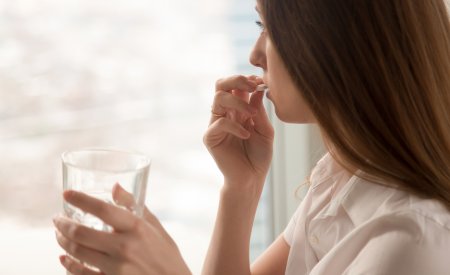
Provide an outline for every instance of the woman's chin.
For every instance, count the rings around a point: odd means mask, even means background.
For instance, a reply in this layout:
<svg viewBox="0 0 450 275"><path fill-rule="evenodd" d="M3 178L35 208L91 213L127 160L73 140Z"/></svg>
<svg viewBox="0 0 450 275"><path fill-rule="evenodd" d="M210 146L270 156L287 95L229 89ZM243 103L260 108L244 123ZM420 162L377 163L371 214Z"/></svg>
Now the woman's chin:
<svg viewBox="0 0 450 275"><path fill-rule="evenodd" d="M278 119L286 123L303 124L309 124L316 123L314 119L310 118L307 114L292 114L284 112L275 106L275 113Z"/></svg>

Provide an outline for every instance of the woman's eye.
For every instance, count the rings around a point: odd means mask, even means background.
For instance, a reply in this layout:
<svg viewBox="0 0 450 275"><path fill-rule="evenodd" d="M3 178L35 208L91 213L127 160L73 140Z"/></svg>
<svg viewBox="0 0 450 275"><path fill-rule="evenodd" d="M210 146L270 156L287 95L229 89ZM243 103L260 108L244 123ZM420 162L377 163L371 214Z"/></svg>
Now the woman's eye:
<svg viewBox="0 0 450 275"><path fill-rule="evenodd" d="M265 31L265 27L263 23L260 21L255 21L256 25L260 28L261 32L264 32Z"/></svg>

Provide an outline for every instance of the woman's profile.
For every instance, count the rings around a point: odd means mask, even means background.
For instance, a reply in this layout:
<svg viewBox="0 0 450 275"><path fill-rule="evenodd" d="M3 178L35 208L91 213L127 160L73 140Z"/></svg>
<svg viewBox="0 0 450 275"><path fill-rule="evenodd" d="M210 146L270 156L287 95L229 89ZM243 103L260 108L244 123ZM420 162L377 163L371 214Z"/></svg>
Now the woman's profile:
<svg viewBox="0 0 450 275"><path fill-rule="evenodd" d="M209 128L204 137L204 143L224 176L215 227L202 274L296 274L391 274L402 275L427 274L442 275L450 273L450 229L450 20L445 0L257 0L256 9L260 16L261 33L250 56L250 62L264 71L262 76L232 76L217 80ZM101 218L115 228L114 233L98 232L62 218L55 219L58 243L72 256L101 270L93 271L66 256L61 257L62 264L73 274L191 274L176 245L153 214L147 210L142 220L127 211L73 191L65 191L64 198L70 203ZM268 87L267 97L272 101L278 118L287 123L315 123L319 127L327 152L311 171L309 190L285 230L254 263L249 264L249 241L256 210L271 161L274 132L262 103L264 92L256 89L263 84ZM128 193L116 187L114 194L116 201L126 206Z"/></svg>

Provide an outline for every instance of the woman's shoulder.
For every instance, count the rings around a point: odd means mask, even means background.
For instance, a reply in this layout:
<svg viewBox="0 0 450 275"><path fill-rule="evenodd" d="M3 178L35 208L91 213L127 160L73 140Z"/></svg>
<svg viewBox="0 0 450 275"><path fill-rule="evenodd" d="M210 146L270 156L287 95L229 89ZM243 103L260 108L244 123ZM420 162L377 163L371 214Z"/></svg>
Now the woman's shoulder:
<svg viewBox="0 0 450 275"><path fill-rule="evenodd" d="M342 199L342 206L354 224L356 226L375 221L381 222L395 219L399 220L403 220L405 224L415 224L421 233L431 234L430 230L446 234L450 239L450 210L446 208L444 204L435 199L428 199L419 197L416 195L400 189L370 182L355 176L353 182Z"/></svg>
<svg viewBox="0 0 450 275"><path fill-rule="evenodd" d="M321 194L334 193L333 189L337 189L331 203L325 207L326 216L338 212L338 208L342 207L355 227L374 220L379 221L397 217L407 218L423 227L434 228L433 223L440 230L447 231L450 238L450 210L446 208L444 204L435 199L428 199L422 198L404 190L386 185L378 184L368 181L357 175L352 175L344 170L332 157L330 153L326 153L317 163L312 172L311 177L311 184L310 189L315 190L313 193L316 197Z"/></svg>
<svg viewBox="0 0 450 275"><path fill-rule="evenodd" d="M312 220L306 228L314 236L319 236L312 244L318 253L322 253L320 262L315 268L316 274L333 274L335 265L344 266L346 271L341 274L448 274L450 263L447 258L450 245L450 213L443 204L436 200L424 199L399 189L373 183L353 175L350 179L318 217ZM332 245L320 240L331 240Z"/></svg>
<svg viewBox="0 0 450 275"><path fill-rule="evenodd" d="M356 252L355 256L348 265L347 274L434 274L439 275L447 274L450 267L448 256L450 244L449 213L443 210L439 205L432 201L422 200L419 204L409 207L386 205L382 204L378 205L378 210L373 210L373 216L357 225L341 242L338 246L338 250L347 253ZM358 211L352 211L352 218L354 218ZM431 215L434 210L438 210L437 215Z"/></svg>

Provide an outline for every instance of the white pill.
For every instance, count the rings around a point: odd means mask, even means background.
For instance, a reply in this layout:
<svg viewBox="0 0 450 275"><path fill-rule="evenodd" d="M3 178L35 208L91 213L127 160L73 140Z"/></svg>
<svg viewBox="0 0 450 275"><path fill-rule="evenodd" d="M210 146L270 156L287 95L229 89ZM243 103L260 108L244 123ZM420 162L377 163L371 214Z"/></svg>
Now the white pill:
<svg viewBox="0 0 450 275"><path fill-rule="evenodd" d="M268 86L264 84L261 84L257 86L255 91L265 91L268 87Z"/></svg>

